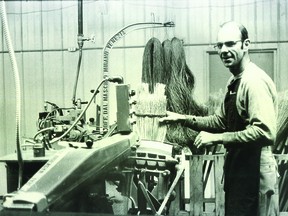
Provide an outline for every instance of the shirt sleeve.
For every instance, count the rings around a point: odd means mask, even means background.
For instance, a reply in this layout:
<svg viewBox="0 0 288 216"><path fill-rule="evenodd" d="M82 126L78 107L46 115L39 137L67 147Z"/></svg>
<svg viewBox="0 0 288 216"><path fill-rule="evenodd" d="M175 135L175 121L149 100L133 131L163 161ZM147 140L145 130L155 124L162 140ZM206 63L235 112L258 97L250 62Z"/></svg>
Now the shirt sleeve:
<svg viewBox="0 0 288 216"><path fill-rule="evenodd" d="M265 80L258 77L257 81L253 80L248 80L248 82L244 83L239 92L237 103L236 105L240 115L247 121L247 127L243 131L229 132L223 132L223 144L228 145L231 143L236 143L249 144L253 143L265 146L268 145L273 145L276 135L276 107L277 102L276 95L273 83L270 83Z"/></svg>
<svg viewBox="0 0 288 216"><path fill-rule="evenodd" d="M246 80L239 86L236 106L240 116L242 117L247 124L246 128L242 131L226 132L226 118L224 106L224 101L214 115L202 117L189 117L185 124L196 130L201 131L201 130L213 133L222 133L223 145L244 144L253 144L265 146L274 144L276 133L277 105L277 92L273 81L261 76L259 77L250 78Z"/></svg>
<svg viewBox="0 0 288 216"><path fill-rule="evenodd" d="M194 130L211 132L212 133L217 133L224 132L226 128L226 123L224 107L224 103L222 103L220 107L215 113L214 115L207 116L201 117L191 116L186 118L186 120L185 125L194 129Z"/></svg>

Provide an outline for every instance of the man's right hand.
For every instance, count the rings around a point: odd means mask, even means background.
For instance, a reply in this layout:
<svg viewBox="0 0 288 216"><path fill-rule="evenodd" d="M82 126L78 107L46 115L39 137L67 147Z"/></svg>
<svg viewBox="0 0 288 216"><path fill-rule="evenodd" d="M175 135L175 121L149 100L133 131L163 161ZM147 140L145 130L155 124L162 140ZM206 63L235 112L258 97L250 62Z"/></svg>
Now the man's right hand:
<svg viewBox="0 0 288 216"><path fill-rule="evenodd" d="M165 123L163 124L167 123L180 122L184 122L186 120L186 116L184 115L169 111L167 111L167 116L165 117L160 118L159 121L161 123Z"/></svg>

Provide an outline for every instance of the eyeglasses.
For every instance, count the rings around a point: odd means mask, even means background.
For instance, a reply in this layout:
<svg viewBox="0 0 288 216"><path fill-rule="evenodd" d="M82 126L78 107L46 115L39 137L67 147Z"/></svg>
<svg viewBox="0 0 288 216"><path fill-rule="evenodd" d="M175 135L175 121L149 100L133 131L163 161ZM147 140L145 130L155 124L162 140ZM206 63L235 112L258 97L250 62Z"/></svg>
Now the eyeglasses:
<svg viewBox="0 0 288 216"><path fill-rule="evenodd" d="M238 42L243 40L237 40L235 41L230 41L222 42L218 42L215 46L214 44L214 48L218 51L222 49L223 45L224 45L228 48L230 48L236 45L237 41Z"/></svg>

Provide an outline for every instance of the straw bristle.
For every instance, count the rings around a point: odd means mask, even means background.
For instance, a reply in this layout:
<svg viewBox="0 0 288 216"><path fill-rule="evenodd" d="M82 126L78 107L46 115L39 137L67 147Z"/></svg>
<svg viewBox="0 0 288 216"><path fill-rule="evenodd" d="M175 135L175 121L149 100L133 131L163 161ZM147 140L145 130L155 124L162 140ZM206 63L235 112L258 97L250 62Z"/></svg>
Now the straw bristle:
<svg viewBox="0 0 288 216"><path fill-rule="evenodd" d="M273 149L274 153L288 153L287 145L288 139L288 115L287 111L288 105L288 90L281 92L278 93L278 108L277 127L277 132L276 141Z"/></svg>
<svg viewBox="0 0 288 216"><path fill-rule="evenodd" d="M150 118L158 113L166 113L166 109L175 112L183 114L206 115L207 113L207 109L196 102L193 96L193 92L195 84L195 80L192 72L186 64L185 56L182 41L177 38L173 38L171 41L167 39L161 44L159 40L155 38L151 38L146 45L144 50L142 70L142 83L148 84L148 90L145 91L153 95L150 101L144 98L149 98L149 95L141 96L138 100L138 113L151 113ZM193 143L198 132L178 124L179 125L169 125L166 134L166 125L165 128L166 137L165 141L176 143L180 145L188 146L193 149ZM138 128L140 132L140 136L149 139L155 139L156 135L152 135L155 131L156 126L151 126L155 123L156 125L158 121L157 117L152 123L148 123L148 115L144 116L138 115ZM166 90L164 86L161 93L155 92L157 83L166 84ZM157 101L156 98L161 95L166 95L165 102L161 100ZM162 141L164 138L160 136ZM167 106L163 107L165 103Z"/></svg>
<svg viewBox="0 0 288 216"><path fill-rule="evenodd" d="M158 83L163 83L164 77L165 77L163 71L164 71L163 64L163 50L162 45L159 39L152 37L147 43L144 50L142 66L142 83L147 83L149 87L149 92L152 93L154 92L154 86Z"/></svg>
<svg viewBox="0 0 288 216"><path fill-rule="evenodd" d="M139 88L136 93L136 103L135 108L136 124L134 129L137 130L140 137L142 139L152 140L157 141L164 142L166 134L167 129L166 125L160 124L158 119L166 115L166 110L167 102L165 94L165 84L156 83L154 87L154 92L152 93L149 92L149 84L143 83Z"/></svg>
<svg viewBox="0 0 288 216"><path fill-rule="evenodd" d="M206 104L207 109L208 111L208 115L211 115L215 113L216 111L220 106L225 96L225 94L223 90L224 89L220 89L218 92L210 93L209 98Z"/></svg>
<svg viewBox="0 0 288 216"><path fill-rule="evenodd" d="M273 153L278 154L287 154L288 152L288 111L287 113L288 107L288 90L281 92L278 93L278 109L277 126L277 130L276 141L273 148ZM288 173L287 166L287 160L282 160L278 161L278 171L280 175L279 184L279 189L280 193L279 196L280 198L279 203L280 211L286 212L288 209L288 204L287 199L288 201L287 192Z"/></svg>
<svg viewBox="0 0 288 216"><path fill-rule="evenodd" d="M169 79L167 81L166 91L167 99L167 110L183 114L206 115L206 109L198 104L194 99L193 94L195 83L195 79L192 72L189 68L186 63L185 54L183 46L182 41L177 38L173 38L172 41L165 40L162 45L164 52L164 57L165 73L169 75ZM166 137L167 141L175 143L193 148L193 143L198 133L192 129L184 127L180 124L175 125L169 125L167 135Z"/></svg>
<svg viewBox="0 0 288 216"><path fill-rule="evenodd" d="M172 61L170 62L165 62L165 64L171 64L171 70L170 74L171 74L169 81L167 84L167 88L168 110L176 112L183 114L191 114L195 115L202 116L207 114L205 109L201 105L197 104L193 96L194 87L195 83L195 79L192 72L189 68L186 63L184 48L183 49L182 41L174 37L171 42L171 57ZM164 60L166 55L170 55L169 53L164 53Z"/></svg>

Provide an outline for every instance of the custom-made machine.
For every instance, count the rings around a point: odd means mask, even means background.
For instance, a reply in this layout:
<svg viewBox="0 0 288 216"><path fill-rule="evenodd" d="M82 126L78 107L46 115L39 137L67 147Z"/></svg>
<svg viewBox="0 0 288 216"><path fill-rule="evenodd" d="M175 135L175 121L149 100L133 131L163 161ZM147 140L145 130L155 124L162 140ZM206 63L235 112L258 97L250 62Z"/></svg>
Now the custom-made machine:
<svg viewBox="0 0 288 216"><path fill-rule="evenodd" d="M185 201L180 199L180 195L175 194L175 188L181 181L184 169L185 157L180 146L159 142L139 139L138 135L132 130L131 117L131 92L128 85L119 83L116 87L117 107L117 126L110 131L108 136L98 140L94 140L92 145L91 137L84 142L69 141L69 137L58 145L67 147L56 151L53 157L25 184L18 191L5 195L3 205L4 209L1 215L13 211L58 212L85 212L119 214L169 214L170 207L177 196L177 209L180 210L180 203ZM47 138L50 130L42 130L42 141L47 144Z"/></svg>
<svg viewBox="0 0 288 216"><path fill-rule="evenodd" d="M174 27L174 22L160 23L139 23L130 25L117 32L107 43L103 50L103 79L94 91L90 101L83 103L80 99L76 100L76 90L82 55L83 41L88 40L83 37L82 20L82 1L79 1L79 31L78 35L79 53L79 58L72 102L73 108L60 108L56 104L46 101L45 110L39 114L38 131L35 135L31 145L35 157L45 156L45 151L52 151L53 155L42 168L22 186L23 161L20 142L17 142L17 152L19 164L19 186L17 190L4 196L2 215L10 215L14 212L18 213L39 212L65 212L98 213L131 215L150 214L158 215L167 214L175 215L175 211L184 210L184 204L187 193L183 196L185 190L183 180L185 160L184 150L176 144L170 144L152 140L142 140L140 134L133 130L133 125L131 109L132 104L131 99L134 93L127 84L123 84L123 78L119 76L109 77L108 68L109 53L114 43L132 30L137 29L161 27ZM116 88L117 112L117 121L115 125L108 126L108 82L117 83ZM85 115L88 108L99 92L99 88L103 85L102 111L102 129L99 128L99 118L97 114L96 119L90 118L88 124ZM4 20L5 11L1 11ZM51 112L46 108L51 105ZM83 104L87 105L82 108Z"/></svg>

